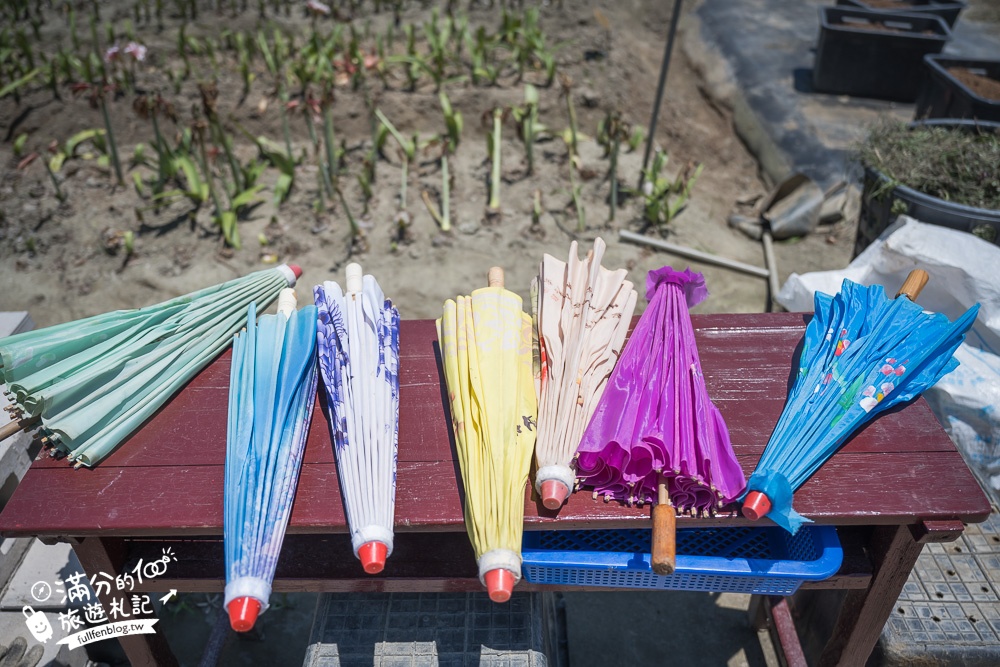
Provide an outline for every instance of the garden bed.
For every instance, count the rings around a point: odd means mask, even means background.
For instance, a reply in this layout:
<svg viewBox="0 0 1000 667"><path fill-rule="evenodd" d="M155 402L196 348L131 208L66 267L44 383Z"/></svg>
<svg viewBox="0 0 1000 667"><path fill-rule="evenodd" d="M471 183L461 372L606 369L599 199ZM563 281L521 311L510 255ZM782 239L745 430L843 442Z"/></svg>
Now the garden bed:
<svg viewBox="0 0 1000 667"><path fill-rule="evenodd" d="M1 308L28 311L43 325L117 308L140 306L279 262L294 261L305 268L304 286L339 277L348 257L361 262L399 304L404 317L435 317L443 300L481 285L485 266L497 262L508 268L508 285L524 294L544 251L562 257L572 237L604 236L610 244L606 265L627 266L638 285L647 270L682 260L614 242L619 228L643 229L642 206L634 199L622 203L615 221L609 224L608 158L595 140L599 122L612 110L633 126L647 124L671 8L649 0L639 10L608 3L595 13L592 5L567 0L562 7L539 7L539 25L556 60L556 81L548 87L546 71L533 62L520 78L509 49L498 47L496 85L472 82L468 50L447 68L443 89L466 122L461 142L450 161L452 233L443 234L422 200L441 206L440 145L418 149L408 175L407 208L411 221L402 235L397 224L402 165L392 136L377 161L367 213L359 177L371 152L371 103L408 139L416 132L423 143L444 132L445 124L434 80L424 71L411 87L404 63L390 63L384 80L368 72L369 99L347 79L338 81L329 107L336 147L344 151L339 170L340 189L365 238L354 239L340 198L323 192L323 114L313 118L319 139L314 149L302 109L309 107L292 73L288 75L290 145L298 163L289 197L278 206L274 196L281 171L269 162L257 178L263 187L237 223L242 247L236 250L223 242L210 200L195 209L190 197L179 197L157 209L150 193L158 171L133 159L139 144L149 165L155 156L152 118L135 113L136 91L109 92L105 101L124 173L121 187L93 141L81 143L54 175L65 201L61 203L45 166L77 133L104 128L100 105L85 91L73 95L71 79L62 75L49 87L45 71L0 102L0 122L8 139L0 147L0 160L6 165L0 186L0 281L20 288L6 292ZM285 144L276 82L259 50L243 68L236 35L255 40L260 32L273 50L275 30L295 36L301 50L314 33L327 40L337 24L331 17L308 17L300 4L266 3L263 20L255 7L199 2L198 20L180 18L179 3L166 3L162 20L144 15L144 2L106 2L91 33L89 6L77 8L75 49L69 18L42 7L37 41L28 21L18 21L41 63L58 56L57 47L83 58L96 35L102 55L110 43L128 44L129 32L149 50L143 63L123 61L138 91L161 94L177 117L176 123L163 108L157 120L173 146L193 122L192 109L205 119L199 81L214 83L219 121L231 140L234 160L247 167L261 154L249 137L265 137L280 147ZM763 264L759 245L726 228L725 219L736 201L764 192L756 164L732 131L728 115L702 96L698 77L678 50L673 60L657 140L671 156L664 173L673 176L692 165L704 165L685 208L667 226L672 241L748 263ZM539 122L550 130L535 145L536 174L527 175L524 147L510 119L503 125L500 217L485 216L491 185L484 112L523 105L526 81L537 86ZM387 60L407 55L405 26L413 24L416 50L423 55L429 50L423 27L432 13L417 3L403 3L391 49L387 43L394 12L362 2L351 22L367 55L382 35ZM764 306L764 282L708 268L712 296L705 310L756 311ZM846 254L818 236L778 250L783 273L838 265ZM560 76L568 76L579 129L579 166L573 176L585 214L582 232L571 192L570 159L562 134L570 124ZM502 10L461 4L471 33L499 34L504 27ZM232 182L226 154L215 141L206 156L217 188ZM623 149L619 161L620 182L632 188L638 180L642 152ZM180 30L184 25L187 61L180 55ZM145 198L135 188L135 173L142 179ZM241 69L254 76L247 89ZM178 177L169 187L183 187L187 180ZM532 222L540 192L538 223Z"/></svg>

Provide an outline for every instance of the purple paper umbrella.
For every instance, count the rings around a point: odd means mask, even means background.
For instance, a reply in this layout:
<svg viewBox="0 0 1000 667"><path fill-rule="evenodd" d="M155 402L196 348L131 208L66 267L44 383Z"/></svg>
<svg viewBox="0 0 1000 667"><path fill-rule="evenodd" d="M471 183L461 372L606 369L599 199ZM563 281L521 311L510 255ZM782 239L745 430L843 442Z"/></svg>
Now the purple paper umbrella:
<svg viewBox="0 0 1000 667"><path fill-rule="evenodd" d="M664 266L647 274L647 306L628 341L585 432L578 451L576 466L581 485L593 488L595 494L632 504L665 502L657 487L666 482L667 503L686 511L710 512L735 500L746 486L743 472L735 458L724 419L707 394L688 309L708 297L703 275L686 269L683 273Z"/></svg>

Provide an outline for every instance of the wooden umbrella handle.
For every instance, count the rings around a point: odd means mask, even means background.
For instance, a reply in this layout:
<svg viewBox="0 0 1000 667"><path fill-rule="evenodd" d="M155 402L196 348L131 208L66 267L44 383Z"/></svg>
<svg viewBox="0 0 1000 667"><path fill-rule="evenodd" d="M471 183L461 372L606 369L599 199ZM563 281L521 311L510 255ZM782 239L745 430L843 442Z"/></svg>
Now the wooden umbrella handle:
<svg viewBox="0 0 1000 667"><path fill-rule="evenodd" d="M897 293L895 297L905 296L914 302L929 280L929 274L925 271L921 269L914 269L907 277Z"/></svg>
<svg viewBox="0 0 1000 667"><path fill-rule="evenodd" d="M0 442L13 435L33 426L41 419L38 415L30 417L26 417L18 420L12 421L0 428Z"/></svg>
<svg viewBox="0 0 1000 667"><path fill-rule="evenodd" d="M488 276L488 287L504 287L505 281L504 270L500 267L494 266L489 269Z"/></svg>
<svg viewBox="0 0 1000 667"><path fill-rule="evenodd" d="M670 501L665 478L658 485L658 503L652 508L652 517L653 523L652 534L651 565L654 572L661 575L670 575L675 571L676 563L676 517L675 510Z"/></svg>

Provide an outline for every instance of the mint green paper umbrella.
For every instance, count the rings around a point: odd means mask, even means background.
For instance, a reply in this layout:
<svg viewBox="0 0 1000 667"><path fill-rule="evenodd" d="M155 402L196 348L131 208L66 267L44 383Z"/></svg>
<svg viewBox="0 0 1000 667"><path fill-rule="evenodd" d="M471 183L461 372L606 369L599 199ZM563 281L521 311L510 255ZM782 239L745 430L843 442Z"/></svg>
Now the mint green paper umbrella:
<svg viewBox="0 0 1000 667"><path fill-rule="evenodd" d="M95 466L199 371L230 344L234 335L245 323L247 308L253 302L261 312L284 287L293 286L302 269L282 265L141 309L117 311L0 339L0 382L5 383L13 402L28 415L39 417L54 446L78 466Z"/></svg>

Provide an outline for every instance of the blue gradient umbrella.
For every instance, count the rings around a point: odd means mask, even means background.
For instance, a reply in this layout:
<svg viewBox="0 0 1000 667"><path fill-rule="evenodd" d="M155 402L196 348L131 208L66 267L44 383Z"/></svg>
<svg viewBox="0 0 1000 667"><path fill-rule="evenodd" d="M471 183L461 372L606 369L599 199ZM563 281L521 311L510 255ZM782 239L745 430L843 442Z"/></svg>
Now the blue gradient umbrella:
<svg viewBox="0 0 1000 667"><path fill-rule="evenodd" d="M273 578L296 491L316 390L317 374L315 355L317 314L315 306L307 306L297 311L294 290L284 289L279 296L277 315L263 315L256 324L256 306L249 305L246 330L235 335L230 387L224 498L224 535L226 566L225 604L234 630L244 632L252 628L259 613L267 609Z"/></svg>
<svg viewBox="0 0 1000 667"><path fill-rule="evenodd" d="M747 486L742 514L755 520L765 515L793 534L807 520L792 509L792 494L859 428L886 410L915 398L959 364L951 357L976 319L978 304L951 323L944 315L928 312L907 298L889 299L880 285L866 287L845 279L839 293L835 296L815 293L815 314L806 329L797 378L781 416ZM913 298L926 281L926 273L921 271L922 279L914 290L906 291L914 279L913 273L901 291Z"/></svg>
<svg viewBox="0 0 1000 667"><path fill-rule="evenodd" d="M314 296L318 309L317 344L320 367L327 398L326 404L353 550L368 574L380 573L392 550L398 438L399 400L399 313L371 275L364 276L360 265L353 263L346 267L346 292L335 282L328 281L314 288Z"/></svg>

